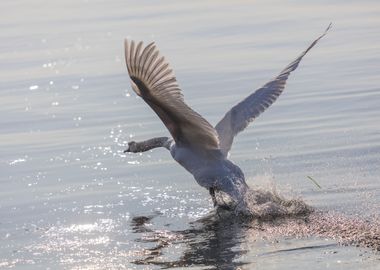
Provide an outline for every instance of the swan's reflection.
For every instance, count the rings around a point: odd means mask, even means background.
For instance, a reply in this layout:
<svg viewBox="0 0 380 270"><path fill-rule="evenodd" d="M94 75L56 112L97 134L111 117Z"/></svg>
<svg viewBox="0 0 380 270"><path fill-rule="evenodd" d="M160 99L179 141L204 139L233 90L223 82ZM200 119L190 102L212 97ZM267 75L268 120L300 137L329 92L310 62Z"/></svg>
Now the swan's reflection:
<svg viewBox="0 0 380 270"><path fill-rule="evenodd" d="M190 224L190 228L186 230L166 232L152 230L146 226L154 216L140 216L132 219L132 228L135 233L144 233L143 237L136 240L137 242L154 243L155 247L144 249L142 258L132 263L143 265L155 265L167 268L193 266L200 266L213 267L210 269L235 269L246 263L238 260L246 252L240 245L244 240L245 231L243 223L238 220L227 215L221 215L214 212L204 218L196 221ZM179 259L168 260L162 259L165 252L165 248L169 248L172 245L184 245L184 250Z"/></svg>

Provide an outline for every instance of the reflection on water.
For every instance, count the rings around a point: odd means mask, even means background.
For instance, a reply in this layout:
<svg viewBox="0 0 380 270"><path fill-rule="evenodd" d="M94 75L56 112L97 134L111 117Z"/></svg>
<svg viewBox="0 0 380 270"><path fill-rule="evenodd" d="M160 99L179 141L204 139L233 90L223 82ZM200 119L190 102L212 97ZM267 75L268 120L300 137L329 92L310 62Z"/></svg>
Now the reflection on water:
<svg viewBox="0 0 380 270"><path fill-rule="evenodd" d="M160 211L155 211L149 215L142 215L131 218L124 216L104 218L97 218L92 222L64 224L49 227L25 226L18 236L33 239L38 236L39 241L25 242L25 246L12 250L12 256L6 260L0 259L0 266L11 268L30 264L51 265L58 261L62 267L73 269L129 269L141 266L164 268L191 267L200 269L252 269L252 264L265 265L271 261L285 259L287 265L294 260L300 265L306 267L310 260L320 259L327 265L340 261L351 265L354 270L360 263L361 267L374 265L379 258L373 255L373 251L380 251L380 220L363 220L337 214L316 211L307 215L284 217L268 220L237 218L234 213L224 210L211 212L202 218L192 221L187 224L177 224L179 217L171 219ZM361 251L349 246L369 247ZM6 240L12 243L14 236L8 235ZM175 229L178 225L185 226L181 229Z"/></svg>
<svg viewBox="0 0 380 270"><path fill-rule="evenodd" d="M368 247L375 251L380 251L380 220L365 221L358 219L346 217L340 214L317 212L295 216L280 217L269 220L237 218L233 213L223 210L211 212L209 215L190 224L190 228L182 231L155 230L149 227L154 221L154 217L160 214L148 216L140 216L132 218L131 225L135 233L143 233L140 238L136 238L135 242L153 245L153 247L145 248L139 252L140 257L132 262L137 265L156 265L165 268L170 268L194 266L206 266L212 269L235 269L248 263L243 261L242 256L250 251L257 257L270 257L283 253L287 256L294 256L293 253L299 253L321 249L326 250L335 249L334 253L338 253L338 244L334 242L323 243L323 241L307 243L301 246L277 248L273 250L264 252L259 248L255 251L249 250L246 244L264 240L271 242L278 243L287 237L308 238L316 237L320 239L325 238L336 241L341 244ZM180 258L168 260L171 256L165 251L173 246L182 246Z"/></svg>
<svg viewBox="0 0 380 270"><path fill-rule="evenodd" d="M213 212L206 217L194 222L190 224L190 228L182 231L174 231L170 232L156 231L146 228L146 222L150 221L152 217L137 217L133 218L132 223L135 232L147 232L143 237L134 241L145 243L154 243L154 247L145 249L143 258L134 261L135 264L152 265L158 265L164 268L169 268L193 266L212 266L212 269L234 269L246 263L237 260L246 252L240 245L245 239L245 227L241 220L234 218L232 214L223 217ZM168 261L165 257L163 258L165 248L167 248L172 245L184 245L182 253L178 259Z"/></svg>

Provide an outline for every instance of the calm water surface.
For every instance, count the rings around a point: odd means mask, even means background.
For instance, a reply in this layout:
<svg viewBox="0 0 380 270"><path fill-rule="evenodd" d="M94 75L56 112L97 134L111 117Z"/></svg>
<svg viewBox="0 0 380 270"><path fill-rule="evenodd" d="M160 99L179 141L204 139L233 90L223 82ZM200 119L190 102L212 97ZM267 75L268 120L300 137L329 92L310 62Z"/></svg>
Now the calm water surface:
<svg viewBox="0 0 380 270"><path fill-rule="evenodd" d="M189 104L215 125L229 108L274 76L297 56L332 21L334 25L332 30L305 58L299 68L290 78L285 92L276 103L236 139L230 158L242 168L251 186L277 190L285 196L300 197L315 208L371 221L379 217L380 203L380 75L380 3L376 1L204 1L192 2L162 1L158 4L148 1L21 1L1 1L0 62L0 269L156 269L170 267L208 269L379 269L380 255L370 249L338 245L334 239L315 237L276 237L272 239L262 235L251 225L215 216L207 191L198 186L191 176L175 163L166 150L160 149L139 155L122 155L130 139L141 140L168 134L158 118L130 88L123 57L123 41L124 37L149 42L154 40L172 65ZM306 176L312 176L323 187L319 190Z"/></svg>

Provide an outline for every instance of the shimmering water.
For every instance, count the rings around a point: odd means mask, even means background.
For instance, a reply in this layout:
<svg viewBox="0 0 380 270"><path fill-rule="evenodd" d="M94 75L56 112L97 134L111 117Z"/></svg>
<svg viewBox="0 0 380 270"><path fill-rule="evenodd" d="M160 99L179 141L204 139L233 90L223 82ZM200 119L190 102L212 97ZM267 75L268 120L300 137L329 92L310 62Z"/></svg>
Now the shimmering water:
<svg viewBox="0 0 380 270"><path fill-rule="evenodd" d="M189 174L173 162L167 150L159 149L140 155L122 155L128 141L167 135L165 128L142 100L137 98L130 88L123 57L123 41L125 37L148 42L154 40L172 65L189 104L215 125L230 107L274 76L297 55L333 21L333 29L306 57L290 79L284 93L276 103L235 140L230 158L242 168L251 186L268 190L275 189L284 196L301 198L320 212L335 211L331 219L346 224L354 221L353 234L377 232L380 206L380 75L380 4L376 1L203 1L195 2L161 1L155 4L149 1L35 1L1 1L0 63L0 269L156 269L168 267L191 267L195 269L322 269L379 269L380 257L372 248L339 245L343 234L335 224L312 216L337 234L315 233L299 220L283 220L272 222L245 222L215 214L207 191L198 186ZM323 189L318 189L306 176L316 179Z"/></svg>

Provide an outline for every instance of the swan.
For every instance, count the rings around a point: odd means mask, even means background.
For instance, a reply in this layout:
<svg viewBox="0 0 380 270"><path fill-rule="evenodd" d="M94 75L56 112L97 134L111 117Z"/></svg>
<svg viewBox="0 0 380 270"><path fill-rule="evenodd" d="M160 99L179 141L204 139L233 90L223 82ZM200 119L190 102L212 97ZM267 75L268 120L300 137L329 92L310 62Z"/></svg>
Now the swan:
<svg viewBox="0 0 380 270"><path fill-rule="evenodd" d="M124 153L130 152L135 153L148 151L154 148L163 147L169 150L173 159L191 173L199 185L209 190L214 207L224 207L228 208L227 204L221 202L217 193L227 194L231 202L237 204L244 203L244 197L249 189L242 171L238 166L228 159L228 154L230 150L235 136L242 131L277 99L283 91L290 73L296 69L302 59L328 31L331 27L331 22L322 35L312 42L310 46L281 71L279 75L251 94L228 111L215 127L214 127L204 118L185 103L184 98L173 71L160 53L154 42L143 48L143 43L125 40L125 57L127 69L131 80L131 86L135 93L143 99L159 117L170 133L172 138L166 137L159 137L139 142L131 141Z"/></svg>

